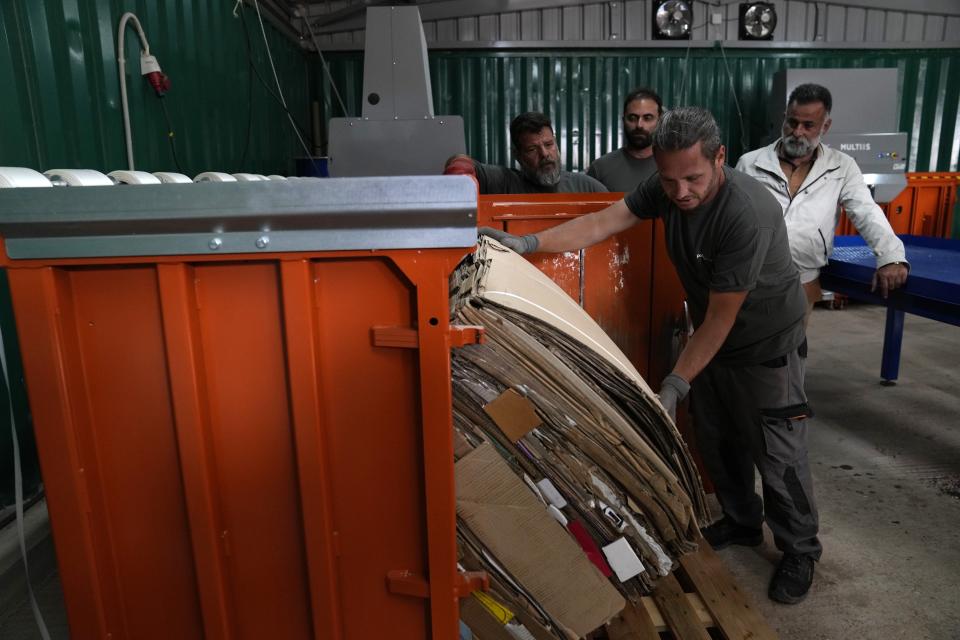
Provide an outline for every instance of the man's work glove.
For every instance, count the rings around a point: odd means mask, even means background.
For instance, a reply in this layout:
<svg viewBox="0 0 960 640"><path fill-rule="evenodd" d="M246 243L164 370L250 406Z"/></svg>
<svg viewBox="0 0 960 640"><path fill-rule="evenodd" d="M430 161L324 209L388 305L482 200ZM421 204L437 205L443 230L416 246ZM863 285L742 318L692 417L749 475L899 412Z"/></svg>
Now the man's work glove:
<svg viewBox="0 0 960 640"><path fill-rule="evenodd" d="M672 421L676 422L676 410L677 404L683 400L688 394L690 387L689 383L680 376L672 372L663 380L659 394L659 399Z"/></svg>
<svg viewBox="0 0 960 640"><path fill-rule="evenodd" d="M535 234L529 234L521 236L514 235L491 227L479 227L479 234L493 238L503 245L519 254L533 253L540 244Z"/></svg>

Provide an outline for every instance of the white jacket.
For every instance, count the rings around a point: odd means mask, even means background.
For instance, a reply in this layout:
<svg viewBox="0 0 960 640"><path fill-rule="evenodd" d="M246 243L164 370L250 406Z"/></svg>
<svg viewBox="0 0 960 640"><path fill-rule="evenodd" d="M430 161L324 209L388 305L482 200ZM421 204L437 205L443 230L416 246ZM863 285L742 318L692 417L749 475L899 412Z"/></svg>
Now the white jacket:
<svg viewBox="0 0 960 640"><path fill-rule="evenodd" d="M820 144L815 162L792 200L789 195L788 181L781 168L776 151L778 142L745 154L740 158L736 168L764 184L780 203L783 210L793 259L801 273L801 282L813 281L818 275L819 268L826 265L833 249L834 231L838 223L841 205L857 230L877 257L877 268L895 262L906 262L904 245L894 232L883 212L873 200L862 174L851 156Z"/></svg>

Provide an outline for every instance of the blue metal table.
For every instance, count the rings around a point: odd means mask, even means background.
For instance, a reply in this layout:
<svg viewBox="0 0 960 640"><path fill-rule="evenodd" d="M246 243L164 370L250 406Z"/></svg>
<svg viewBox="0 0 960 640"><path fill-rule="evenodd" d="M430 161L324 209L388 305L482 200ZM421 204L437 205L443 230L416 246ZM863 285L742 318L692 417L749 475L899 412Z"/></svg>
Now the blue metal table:
<svg viewBox="0 0 960 640"><path fill-rule="evenodd" d="M881 377L892 384L898 376L905 312L960 326L960 241L918 236L900 236L905 245L907 259L911 266L906 286L891 293L886 300L876 293L869 292L876 265L875 257L861 236L840 236L835 239L835 247L827 267L821 270L821 283L823 288L858 299L886 306L887 313L881 369Z"/></svg>

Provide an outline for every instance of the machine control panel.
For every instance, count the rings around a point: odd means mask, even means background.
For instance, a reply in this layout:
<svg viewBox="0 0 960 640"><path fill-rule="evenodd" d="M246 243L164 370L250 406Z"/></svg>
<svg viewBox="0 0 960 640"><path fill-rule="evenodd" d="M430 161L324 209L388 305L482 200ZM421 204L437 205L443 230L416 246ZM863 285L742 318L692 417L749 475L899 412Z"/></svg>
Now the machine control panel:
<svg viewBox="0 0 960 640"><path fill-rule="evenodd" d="M906 185L907 133L885 133L867 134L845 133L830 133L823 139L825 144L853 157L863 174L876 202L880 203L889 202L899 194Z"/></svg>
<svg viewBox="0 0 960 640"><path fill-rule="evenodd" d="M877 173L902 172L906 170L907 143L907 134L903 133L863 134L843 133L830 133L824 138L824 143L853 157L863 173Z"/></svg>

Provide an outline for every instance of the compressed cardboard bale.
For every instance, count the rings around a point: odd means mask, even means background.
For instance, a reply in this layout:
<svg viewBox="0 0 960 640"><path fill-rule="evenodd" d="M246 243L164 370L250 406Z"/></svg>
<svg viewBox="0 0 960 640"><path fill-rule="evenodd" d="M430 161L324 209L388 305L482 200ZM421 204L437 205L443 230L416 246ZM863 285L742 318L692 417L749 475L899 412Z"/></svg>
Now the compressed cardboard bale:
<svg viewBox="0 0 960 640"><path fill-rule="evenodd" d="M455 464L458 515L473 533L485 541L487 548L497 559L529 592L557 624L579 638L605 623L622 610L625 605L623 597L586 557L576 543L557 521L551 517L527 486L513 472L501 456L487 442Z"/></svg>
<svg viewBox="0 0 960 640"><path fill-rule="evenodd" d="M526 506L565 540L564 546L611 588L635 602L653 589L659 576L667 575L680 555L695 549L699 525L708 513L699 477L685 444L652 391L626 357L585 312L546 276L519 256L492 241L482 240L475 254L467 258L451 279L451 312L454 322L484 326L486 343L455 349L452 361L457 467L483 451L483 461L492 455L501 461L498 474L511 474L515 491L526 493ZM530 543L522 529L480 525L462 498L484 482L473 475L464 476L458 467L458 535L467 568L489 571L496 594L531 624L562 638L580 637L591 630L557 619L556 604L545 605L543 591L533 587L547 570L537 564L518 569L516 551ZM580 618L589 625L612 613L587 599Z"/></svg>

